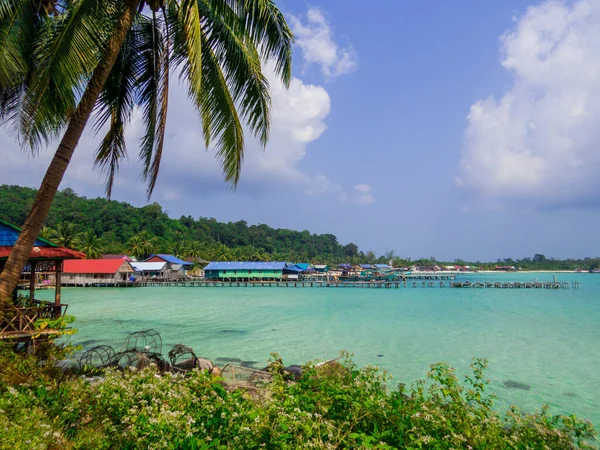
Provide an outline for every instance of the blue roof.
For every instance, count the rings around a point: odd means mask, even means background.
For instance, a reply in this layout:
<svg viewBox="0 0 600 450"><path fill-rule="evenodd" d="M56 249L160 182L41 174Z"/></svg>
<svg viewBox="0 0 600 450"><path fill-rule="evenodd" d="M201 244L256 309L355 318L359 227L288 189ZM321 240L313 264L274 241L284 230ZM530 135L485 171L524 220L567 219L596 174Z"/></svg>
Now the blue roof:
<svg viewBox="0 0 600 450"><path fill-rule="evenodd" d="M391 266L387 264L374 264L375 267L380 268L391 268Z"/></svg>
<svg viewBox="0 0 600 450"><path fill-rule="evenodd" d="M285 262L211 262L203 269L206 270L268 270L282 270L288 266Z"/></svg>
<svg viewBox="0 0 600 450"><path fill-rule="evenodd" d="M189 266L193 265L193 264L187 261L181 259L169 254L153 254L147 259L150 259L156 256L170 263L171 264L188 265Z"/></svg>
<svg viewBox="0 0 600 450"><path fill-rule="evenodd" d="M0 246L14 247L21 230L20 228L5 221L0 219ZM38 238L33 245L36 247L57 247L57 245L45 240Z"/></svg>
<svg viewBox="0 0 600 450"><path fill-rule="evenodd" d="M377 268L373 265L369 264L360 264L360 267L364 269L372 269Z"/></svg>
<svg viewBox="0 0 600 450"><path fill-rule="evenodd" d="M309 263L296 263L295 265L300 268L300 269L304 271L309 269L310 265Z"/></svg>

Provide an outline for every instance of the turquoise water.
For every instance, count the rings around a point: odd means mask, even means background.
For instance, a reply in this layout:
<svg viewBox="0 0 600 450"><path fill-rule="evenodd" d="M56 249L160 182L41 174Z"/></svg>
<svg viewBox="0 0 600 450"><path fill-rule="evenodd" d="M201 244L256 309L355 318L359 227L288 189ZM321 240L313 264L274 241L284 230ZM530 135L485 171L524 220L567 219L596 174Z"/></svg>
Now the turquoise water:
<svg viewBox="0 0 600 450"><path fill-rule="evenodd" d="M457 368L458 375L467 372L472 356L487 357L492 390L499 395L498 405L503 409L514 403L531 412L547 402L554 412L573 413L588 418L600 429L600 375L600 274L558 274L560 281L581 281L581 289L574 290L409 288L389 289L318 288L167 288L163 287L127 289L95 288L68 288L63 290L63 301L69 304L69 313L77 317L75 325L80 331L71 339L86 346L109 344L119 348L128 333L148 328L155 328L162 335L164 355L175 343L184 343L194 348L197 354L214 359L225 357L257 362L257 368L265 364L271 352L279 352L287 363L301 363L308 360L335 358L342 349L352 352L358 365L377 364L391 373L396 381L409 383L424 376L431 362L445 361ZM552 280L552 274L469 275L468 280ZM508 389L503 383L510 380L529 385L530 390ZM52 293L42 291L40 296L51 297Z"/></svg>

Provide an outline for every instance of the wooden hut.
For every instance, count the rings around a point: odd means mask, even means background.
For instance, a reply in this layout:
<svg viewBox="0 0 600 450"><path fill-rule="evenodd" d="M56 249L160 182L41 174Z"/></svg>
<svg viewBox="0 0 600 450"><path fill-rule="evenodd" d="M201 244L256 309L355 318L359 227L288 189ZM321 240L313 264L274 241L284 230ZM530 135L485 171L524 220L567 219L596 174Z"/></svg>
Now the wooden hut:
<svg viewBox="0 0 600 450"><path fill-rule="evenodd" d="M330 269L329 265L325 264L315 264L313 266L316 273L326 274Z"/></svg>
<svg viewBox="0 0 600 450"><path fill-rule="evenodd" d="M24 268L20 287L29 291L29 295L19 296L17 288L13 296L13 304L7 307L0 322L0 339L31 340L33 335L47 335L56 334L55 330L35 330L35 324L37 320L47 318L58 318L65 314L68 305L61 303L61 277L64 260L85 258L85 254L61 246L42 238L38 238L35 242L26 266ZM14 246L21 231L20 228L0 218L0 271L2 270ZM40 277L45 280L49 280L49 275L53 275L55 292L54 303L38 301L35 297L36 287L50 287L46 284L38 282Z"/></svg>
<svg viewBox="0 0 600 450"><path fill-rule="evenodd" d="M166 281L171 281L172 271L171 265L167 262L147 262L134 262L130 263L135 273L136 277L140 277L145 280Z"/></svg>
<svg viewBox="0 0 600 450"><path fill-rule="evenodd" d="M206 280L243 281L266 281L281 280L283 277L283 273L287 266L285 262L212 262L206 266L204 270Z"/></svg>
<svg viewBox="0 0 600 450"><path fill-rule="evenodd" d="M103 285L116 286L131 283L130 278L134 275L134 271L130 263L126 258L120 259L77 260L65 261L63 272L63 285L86 286Z"/></svg>

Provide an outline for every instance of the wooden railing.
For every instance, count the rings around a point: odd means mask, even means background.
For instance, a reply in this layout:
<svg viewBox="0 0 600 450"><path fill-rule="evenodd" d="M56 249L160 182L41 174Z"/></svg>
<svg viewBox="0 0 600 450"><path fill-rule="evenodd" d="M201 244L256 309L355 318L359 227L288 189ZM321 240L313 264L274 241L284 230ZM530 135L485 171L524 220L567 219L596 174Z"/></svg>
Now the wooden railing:
<svg viewBox="0 0 600 450"><path fill-rule="evenodd" d="M41 319L55 319L60 317L66 313L68 305L64 304L59 305L49 304L35 300L32 300L27 306L13 305L8 306L4 311L4 317L0 322L0 334L8 334L17 332L34 331L36 322Z"/></svg>

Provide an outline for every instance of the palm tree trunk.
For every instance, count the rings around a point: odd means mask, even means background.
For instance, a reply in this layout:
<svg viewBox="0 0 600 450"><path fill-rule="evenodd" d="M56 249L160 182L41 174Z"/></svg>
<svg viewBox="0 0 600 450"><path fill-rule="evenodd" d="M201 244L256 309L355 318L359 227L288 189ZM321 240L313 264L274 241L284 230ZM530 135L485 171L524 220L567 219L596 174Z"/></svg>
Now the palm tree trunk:
<svg viewBox="0 0 600 450"><path fill-rule="evenodd" d="M66 171L72 156L93 110L98 97L118 56L120 50L131 27L141 0L127 0L125 10L116 25L114 33L108 42L104 55L95 70L73 116L69 121L66 131L49 166L18 238L0 275L0 318L2 317L4 308L13 291L17 285L21 272L26 264L36 239L46 219L56 193Z"/></svg>

